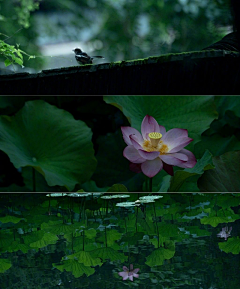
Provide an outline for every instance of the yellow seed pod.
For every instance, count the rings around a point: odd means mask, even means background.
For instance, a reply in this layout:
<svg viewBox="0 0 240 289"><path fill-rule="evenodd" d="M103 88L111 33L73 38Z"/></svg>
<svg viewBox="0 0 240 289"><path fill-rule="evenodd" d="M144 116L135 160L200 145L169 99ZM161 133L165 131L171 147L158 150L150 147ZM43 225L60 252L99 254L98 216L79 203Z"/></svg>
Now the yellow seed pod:
<svg viewBox="0 0 240 289"><path fill-rule="evenodd" d="M152 132L148 134L149 137L152 145L155 147L157 147L158 144L162 136L162 134L157 132Z"/></svg>

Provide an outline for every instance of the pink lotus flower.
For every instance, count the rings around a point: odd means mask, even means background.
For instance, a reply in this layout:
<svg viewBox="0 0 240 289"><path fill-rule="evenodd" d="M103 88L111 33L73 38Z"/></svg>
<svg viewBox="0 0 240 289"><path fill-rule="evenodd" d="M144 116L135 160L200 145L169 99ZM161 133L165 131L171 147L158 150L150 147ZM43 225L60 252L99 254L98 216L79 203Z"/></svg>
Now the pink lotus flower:
<svg viewBox="0 0 240 289"><path fill-rule="evenodd" d="M164 169L168 174L173 175L173 166L178 166L184 168L190 168L194 167L196 163L196 159L192 152L183 148L189 144L194 139L188 138L188 131L185 129L174 128L166 132L165 127L158 125L157 121L153 117L146 115L143 120L141 126L141 135L135 128L129 127L121 127L122 132L125 143L128 145L123 152L123 156L131 162L130 169L136 172L142 172L147 176L151 178L155 176L160 171Z"/></svg>
<svg viewBox="0 0 240 289"><path fill-rule="evenodd" d="M133 270L133 264L130 264L130 270L125 266L123 266L123 270L124 270L123 272L119 272L118 275L123 277L123 280L127 280L128 278L132 281L133 281L133 277L138 278L139 276L139 274L135 274L141 269L137 268Z"/></svg>
<svg viewBox="0 0 240 289"><path fill-rule="evenodd" d="M229 231L228 232L228 227L226 227L222 228L222 231L218 234L217 235L218 237L223 238L224 238L226 241L228 237L229 237L232 230L232 228L231 226Z"/></svg>

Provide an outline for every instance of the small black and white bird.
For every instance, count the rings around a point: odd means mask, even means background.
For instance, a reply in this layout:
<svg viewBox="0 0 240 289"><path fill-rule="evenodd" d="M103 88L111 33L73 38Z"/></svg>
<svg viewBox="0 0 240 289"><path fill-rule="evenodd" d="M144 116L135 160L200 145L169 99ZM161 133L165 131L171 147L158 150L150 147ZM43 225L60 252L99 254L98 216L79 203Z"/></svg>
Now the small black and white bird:
<svg viewBox="0 0 240 289"><path fill-rule="evenodd" d="M87 53L83 52L80 48L76 48L72 51L75 53L75 58L79 64L83 64L83 65L87 64L91 64L93 63L93 59L95 58L99 58L104 59L104 57L100 56L89 56Z"/></svg>

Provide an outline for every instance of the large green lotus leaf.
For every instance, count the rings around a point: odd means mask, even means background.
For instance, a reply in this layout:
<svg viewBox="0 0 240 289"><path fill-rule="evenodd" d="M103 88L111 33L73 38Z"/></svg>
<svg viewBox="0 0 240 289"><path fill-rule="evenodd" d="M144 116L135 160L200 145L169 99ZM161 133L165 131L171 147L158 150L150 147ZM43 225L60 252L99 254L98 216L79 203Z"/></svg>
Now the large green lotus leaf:
<svg viewBox="0 0 240 289"><path fill-rule="evenodd" d="M224 208L234 207L239 205L240 203L240 197L238 196L231 195L229 194L226 194L222 195L218 195L217 200L217 205Z"/></svg>
<svg viewBox="0 0 240 289"><path fill-rule="evenodd" d="M96 165L96 161L94 154L93 146L91 141L92 133L85 123L79 120L75 120L71 114L64 110L60 109L41 100L26 102L24 107L14 116L10 117L6 116L0 116L0 149L6 153L16 168L28 166L33 167L44 176L49 186L56 186L54 185L65 186L71 191L77 183L81 184L89 180L95 169Z"/></svg>
<svg viewBox="0 0 240 289"><path fill-rule="evenodd" d="M0 259L0 273L3 273L9 269L12 265L10 260L6 259Z"/></svg>
<svg viewBox="0 0 240 289"><path fill-rule="evenodd" d="M9 216L1 217L0 218L0 222L5 223L7 223L12 222L10 223L15 223L15 224L21 221L21 220L25 220L23 218L19 218L14 216L7 215Z"/></svg>
<svg viewBox="0 0 240 289"><path fill-rule="evenodd" d="M187 129L190 137L194 139L194 143L198 142L202 133L209 128L212 121L218 116L214 106L214 96L204 96L148 96L104 96L104 100L108 103L120 108L124 114L128 119L133 127L140 131L142 121L145 116L149 115L155 118L159 124L163 126L168 130L175 128Z"/></svg>
<svg viewBox="0 0 240 289"><path fill-rule="evenodd" d="M68 259L70 260L63 261L63 263L62 265L58 265L54 263L51 265L56 268L62 272L65 270L69 272L73 272L71 273L77 278L81 277L84 273L88 276L94 274L95 270L95 269L78 262L77 260L73 259Z"/></svg>
<svg viewBox="0 0 240 289"><path fill-rule="evenodd" d="M144 263L151 267L156 266L163 265L164 260L166 259L170 259L174 256L175 252L175 246L173 242L171 241L167 241L165 242L166 246L163 248L161 247L155 250L147 257L147 261Z"/></svg>
<svg viewBox="0 0 240 289"><path fill-rule="evenodd" d="M100 242L105 242L105 238L107 238L107 244L110 246L117 240L121 239L122 236L123 235L116 230L112 229L111 230L107 230L106 233L106 237L104 232L101 236L95 239Z"/></svg>
<svg viewBox="0 0 240 289"><path fill-rule="evenodd" d="M168 237L173 237L178 235L179 229L178 231L178 226L173 224L160 223L158 226L158 231L161 236Z"/></svg>
<svg viewBox="0 0 240 289"><path fill-rule="evenodd" d="M240 143L238 139L233 135L228 137L223 137L217 134L209 136L202 136L202 137L201 141L196 144L194 148L195 155L198 159L202 156L206 149L210 151L213 156L219 156L227 152L240 150Z"/></svg>
<svg viewBox="0 0 240 289"><path fill-rule="evenodd" d="M121 184L115 184L106 191L108 192L128 192L127 188L123 185Z"/></svg>
<svg viewBox="0 0 240 289"><path fill-rule="evenodd" d="M201 192L239 192L240 190L240 151L236 151L234 152L228 152L224 154L219 157L213 157L213 163L216 169L205 171L198 181L198 186Z"/></svg>
<svg viewBox="0 0 240 289"><path fill-rule="evenodd" d="M234 213L235 212L231 209L230 208L226 209L219 209L218 211L212 210L214 209L206 208L208 209L203 209L204 212L210 214L206 217L204 217L199 221L203 224L209 224L214 227L215 227L220 223L226 223L233 222L238 219L239 219L239 215Z"/></svg>
<svg viewBox="0 0 240 289"><path fill-rule="evenodd" d="M47 231L57 235L64 234L74 233L76 230L80 228L80 227L79 223L73 224L67 224L60 222L62 223L50 225L46 227L42 227L44 231Z"/></svg>
<svg viewBox="0 0 240 289"><path fill-rule="evenodd" d="M219 117L222 117L228 109L229 110L234 112L236 116L240 117L240 97L235 95L236 96L215 96L215 101L217 106L217 110L219 113Z"/></svg>
<svg viewBox="0 0 240 289"><path fill-rule="evenodd" d="M100 259L92 256L91 252L81 251L78 252L67 256L68 259L78 259L79 264L80 263L82 263L86 266L94 266L101 265L102 263Z"/></svg>
<svg viewBox="0 0 240 289"><path fill-rule="evenodd" d="M94 228L90 228L90 229L84 231L85 235L88 239L92 239L96 237L97 233L97 232Z"/></svg>
<svg viewBox="0 0 240 289"><path fill-rule="evenodd" d="M201 229L197 226L189 226L185 228L187 229L185 230L190 231L191 234L196 235L195 237L209 236L213 234L212 233L204 229Z"/></svg>
<svg viewBox="0 0 240 289"><path fill-rule="evenodd" d="M26 234L23 236L24 240L24 243L27 245L29 245L43 238L45 232L41 230L37 231L35 231L28 234Z"/></svg>
<svg viewBox="0 0 240 289"><path fill-rule="evenodd" d="M238 254L240 253L240 241L239 236L230 238L225 242L217 243L219 244L219 248L223 251L227 253Z"/></svg>
<svg viewBox="0 0 240 289"><path fill-rule="evenodd" d="M201 224L207 225L208 224L214 227L216 227L218 224L223 223L228 223L229 221L230 220L226 217L217 216L213 216L211 217L205 217L200 220Z"/></svg>
<svg viewBox="0 0 240 289"><path fill-rule="evenodd" d="M60 191L60 187L58 186L50 186L48 185L46 180L42 174L37 171L35 171L35 175L36 189L37 192L56 192ZM22 168L22 173L23 181L25 185L25 191L29 191L32 192L33 188L33 174L32 167L27 166L27 167Z"/></svg>
<svg viewBox="0 0 240 289"><path fill-rule="evenodd" d="M150 235L156 234L156 227L154 223L153 223L151 219L150 221L146 219L145 218L142 212L140 210L138 213L137 224L139 224L140 225L139 230L139 231L144 232Z"/></svg>
<svg viewBox="0 0 240 289"><path fill-rule="evenodd" d="M205 152L201 159L197 161L196 165L192 168L188 168L183 170L176 171L174 175L171 180L169 192L177 192L183 184L185 181L187 179L195 175L199 175L199 177L203 174L205 170L208 170L214 168L212 162L212 156L209 151L205 151Z"/></svg>
<svg viewBox="0 0 240 289"><path fill-rule="evenodd" d="M161 182L160 185L158 192L168 192L168 190L170 186L171 176L169 175L167 175L163 177Z"/></svg>
<svg viewBox="0 0 240 289"><path fill-rule="evenodd" d="M39 240L30 244L30 247L39 248L45 247L50 244L54 244L58 241L58 237L56 235L49 232L45 233L44 233L43 237Z"/></svg>
<svg viewBox="0 0 240 289"><path fill-rule="evenodd" d="M159 235L159 241L159 243L157 238L155 238L149 239L149 241L153 244L155 248L157 248L160 246L158 245L163 246L163 243L167 240L169 239L166 237L162 237L164 236Z"/></svg>
<svg viewBox="0 0 240 289"><path fill-rule="evenodd" d="M129 245L136 245L139 240L143 240L142 239L145 234L142 232L128 232L123 236L125 237L121 238L121 242L125 242Z"/></svg>
<svg viewBox="0 0 240 289"><path fill-rule="evenodd" d="M110 259L108 260L113 261L120 260L122 262L127 260L127 256L109 247L104 247L91 251L91 255L94 257L100 258L104 261Z"/></svg>
<svg viewBox="0 0 240 289"><path fill-rule="evenodd" d="M14 237L13 232L7 232L3 230L1 230L0 233L0 252L6 252L8 249L9 243L11 242L10 240L14 241Z"/></svg>
<svg viewBox="0 0 240 289"><path fill-rule="evenodd" d="M122 137L122 133L119 129L116 133L110 133L105 136L101 136L96 140L99 145L99 149L96 156L98 163L96 170L93 175L92 178L98 186L102 187L111 186L117 183L120 183L124 185L128 188L132 186L135 189L132 191L140 191L142 186L143 178L141 180L142 174L137 174L130 171L129 166L129 161L123 157L123 151L126 146ZM129 181L132 180L135 186ZM130 182L130 184L127 183Z"/></svg>
<svg viewBox="0 0 240 289"><path fill-rule="evenodd" d="M28 245L20 243L20 240L16 240L12 242L10 244L10 241L7 248L6 248L8 252L15 252L20 250L21 251L24 253L26 253L31 249L33 249L28 246Z"/></svg>

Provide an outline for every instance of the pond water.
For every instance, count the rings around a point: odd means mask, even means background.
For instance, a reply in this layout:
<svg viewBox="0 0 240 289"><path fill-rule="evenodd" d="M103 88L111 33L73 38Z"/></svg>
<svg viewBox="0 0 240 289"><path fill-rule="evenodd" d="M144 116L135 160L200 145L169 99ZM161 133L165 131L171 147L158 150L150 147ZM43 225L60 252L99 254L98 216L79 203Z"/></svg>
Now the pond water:
<svg viewBox="0 0 240 289"><path fill-rule="evenodd" d="M111 194L96 193L52 194L0 194L0 289L13 289L81 288L101 289L106 288L183 288L209 289L240 288L239 272L240 268L240 194L217 194L183 193L151 194L147 193Z"/></svg>

